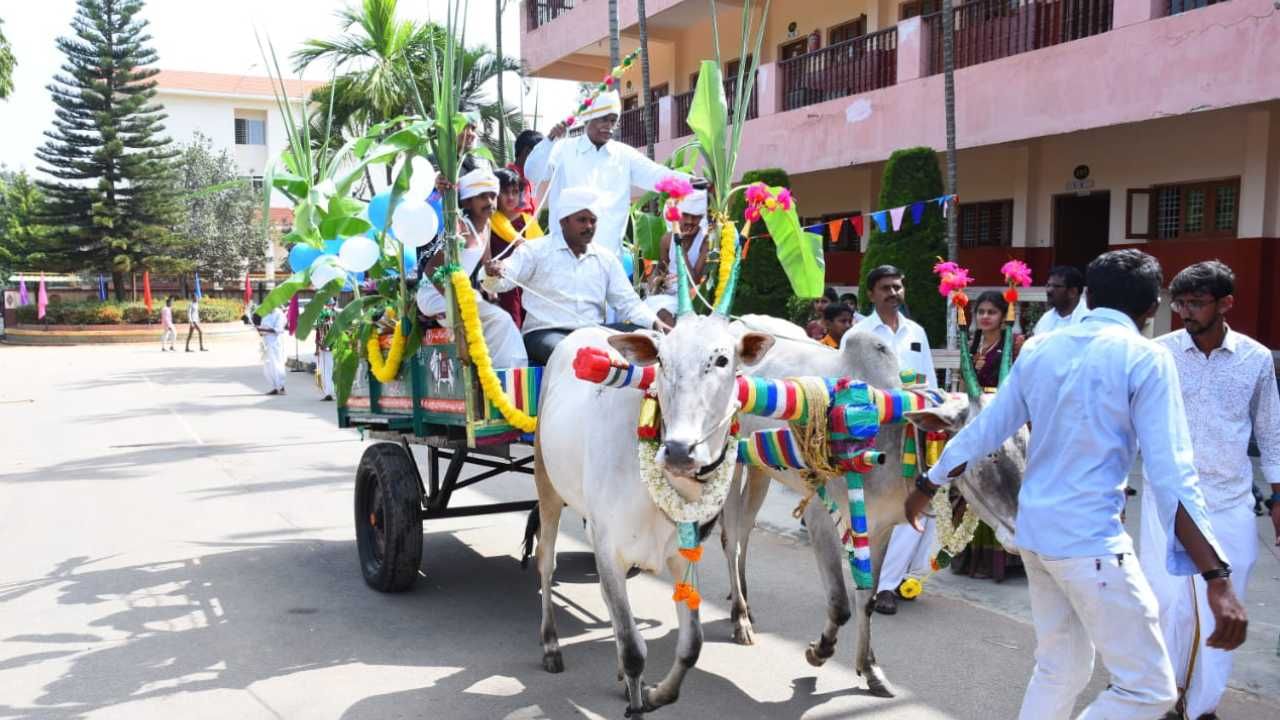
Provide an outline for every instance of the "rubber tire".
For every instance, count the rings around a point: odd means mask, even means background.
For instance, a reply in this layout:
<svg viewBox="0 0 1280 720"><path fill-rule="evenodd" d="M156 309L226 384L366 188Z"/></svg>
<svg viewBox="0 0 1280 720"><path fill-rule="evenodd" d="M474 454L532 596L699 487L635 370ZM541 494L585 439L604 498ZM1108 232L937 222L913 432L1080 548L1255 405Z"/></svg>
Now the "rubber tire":
<svg viewBox="0 0 1280 720"><path fill-rule="evenodd" d="M354 507L357 547L362 574L367 585L376 590L389 593L406 591L413 586L419 575L423 551L423 532L420 491L413 464L400 445L386 441L368 446L357 469ZM371 511L381 511L381 532L386 536L382 557L378 557L375 533L380 532L370 521ZM378 507L370 507L375 493L380 486L382 491Z"/></svg>

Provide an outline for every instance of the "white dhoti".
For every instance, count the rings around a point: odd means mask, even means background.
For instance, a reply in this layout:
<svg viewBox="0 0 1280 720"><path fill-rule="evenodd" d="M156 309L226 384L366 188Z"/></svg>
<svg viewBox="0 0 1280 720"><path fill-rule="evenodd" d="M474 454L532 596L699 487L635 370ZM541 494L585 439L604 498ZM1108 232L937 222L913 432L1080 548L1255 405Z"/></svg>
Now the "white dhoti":
<svg viewBox="0 0 1280 720"><path fill-rule="evenodd" d="M1205 642L1215 629L1215 622L1207 602L1205 581L1197 575L1183 577L1170 575L1164 565L1165 532L1158 522L1147 522L1156 515L1152 493L1142 492L1142 509L1141 558L1143 570L1149 579L1159 607L1159 624L1172 664L1175 682L1185 694L1185 715L1193 719L1217 709L1232 671L1233 653L1206 647ZM1208 513L1211 528L1232 569L1231 581L1237 597L1244 603L1248 575L1257 558L1258 546L1256 520L1249 505L1241 504L1237 507Z"/></svg>
<svg viewBox="0 0 1280 720"><path fill-rule="evenodd" d="M1173 673L1159 630L1156 601L1136 559L1132 554L1058 559L1050 559L1024 549L1021 554L1026 571L1037 642L1034 671L1024 696L1019 720L1065 720L1070 717L1078 695L1090 681L1096 649L1111 677L1109 686L1078 716L1079 720L1158 720L1177 699Z"/></svg>
<svg viewBox="0 0 1280 720"><path fill-rule="evenodd" d="M908 575L923 578L930 573L930 562L936 542L936 527L934 518L925 516L920 519L924 529L923 533L917 531L908 524L897 525L893 531L882 566L877 591L895 590Z"/></svg>
<svg viewBox="0 0 1280 720"><path fill-rule="evenodd" d="M264 357L264 376L270 388L276 390L283 390L285 386L286 371L285 364L285 355L280 344L278 336L270 335L263 335Z"/></svg>
<svg viewBox="0 0 1280 720"><path fill-rule="evenodd" d="M323 396L330 396L334 395L333 373L334 365L334 360L332 350L319 350L316 356L318 372Z"/></svg>
<svg viewBox="0 0 1280 720"><path fill-rule="evenodd" d="M672 294L661 293L648 295L644 299L645 304L649 307L656 313L665 310L673 316L676 314L678 304L676 295Z"/></svg>

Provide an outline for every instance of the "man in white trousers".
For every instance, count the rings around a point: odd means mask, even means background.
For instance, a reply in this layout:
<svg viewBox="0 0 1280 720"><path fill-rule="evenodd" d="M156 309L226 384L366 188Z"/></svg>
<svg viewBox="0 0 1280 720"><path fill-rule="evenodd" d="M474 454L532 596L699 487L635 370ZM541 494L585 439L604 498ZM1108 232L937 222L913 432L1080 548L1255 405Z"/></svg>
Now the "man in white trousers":
<svg viewBox="0 0 1280 720"><path fill-rule="evenodd" d="M286 375L284 350L281 344L282 337L287 333L287 323L284 313L277 307L260 319L257 330L263 341L264 376L271 388L266 395L285 395L285 381Z"/></svg>
<svg viewBox="0 0 1280 720"><path fill-rule="evenodd" d="M1159 629L1156 601L1121 521L1126 476L1140 445L1144 472L1167 541L1160 550L1169 573L1182 576L1200 572L1208 584L1208 607L1217 624L1206 645L1230 651L1244 642L1248 619L1230 581L1231 569L1211 527L1193 460L1192 446L1174 360L1166 349L1141 335L1139 329L1155 314L1162 278L1159 262L1134 249L1101 254L1086 271L1090 315L1081 322L1029 341L993 401L953 437L932 469L918 480L904 507L908 521L915 523L940 485L995 449L1030 421L1031 427L1027 467L1019 495L1015 539L1025 565L1037 639L1036 662L1021 708L1021 720L1066 720L1091 676L1096 649L1110 675L1110 685L1078 716L1084 720L1159 720L1177 699L1174 672ZM966 404L949 403L925 415L927 429L939 429Z"/></svg>
<svg viewBox="0 0 1280 720"><path fill-rule="evenodd" d="M896 266L884 265L870 270L866 280L874 310L851 330L874 333L895 349L901 369L923 375L927 387L937 388L937 380L928 339L923 327L903 315L900 310L905 294L904 275ZM894 528L880 573L874 607L877 612L891 616L897 612L898 587L909 574L925 577L929 572L929 563L936 537L936 527L932 516L923 519L923 533L905 523ZM853 333L847 331L841 339L842 345Z"/></svg>
<svg viewBox="0 0 1280 720"><path fill-rule="evenodd" d="M314 327L315 339L315 352L317 371L320 381L322 396L321 401L332 401L334 397L334 387L333 378L334 360L331 342L328 336L337 312L337 299L332 297L326 301L326 306L321 312Z"/></svg>
<svg viewBox="0 0 1280 720"><path fill-rule="evenodd" d="M1252 509L1253 468L1247 454L1251 433L1260 449L1262 474L1276 497L1280 497L1280 402L1271 353L1265 346L1229 328L1224 317L1234 304L1234 273L1218 260L1194 264L1180 272L1170 284L1170 295L1184 328L1156 339L1173 354L1185 407L1194 409L1187 417L1210 524L1232 568L1232 585L1243 602L1249 573L1258 555L1256 522ZM1156 515L1153 493L1143 493L1141 563L1159 603L1161 628L1181 697L1170 719L1217 720L1216 710L1231 674L1233 654L1205 645L1215 628L1204 581L1197 577L1177 577L1165 571L1161 550L1168 541ZM1271 514L1276 536L1280 541L1280 503L1273 503Z"/></svg>

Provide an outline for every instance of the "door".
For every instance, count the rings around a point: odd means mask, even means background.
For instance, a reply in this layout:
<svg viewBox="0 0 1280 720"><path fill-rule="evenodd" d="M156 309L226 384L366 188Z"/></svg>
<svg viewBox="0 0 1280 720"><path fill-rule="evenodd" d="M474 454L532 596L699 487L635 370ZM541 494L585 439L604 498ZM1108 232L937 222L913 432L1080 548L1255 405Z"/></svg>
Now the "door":
<svg viewBox="0 0 1280 720"><path fill-rule="evenodd" d="M1081 195L1059 195L1054 198L1053 229L1054 263L1058 265L1072 265L1084 271L1089 262L1108 250L1110 226L1110 191L1104 191Z"/></svg>

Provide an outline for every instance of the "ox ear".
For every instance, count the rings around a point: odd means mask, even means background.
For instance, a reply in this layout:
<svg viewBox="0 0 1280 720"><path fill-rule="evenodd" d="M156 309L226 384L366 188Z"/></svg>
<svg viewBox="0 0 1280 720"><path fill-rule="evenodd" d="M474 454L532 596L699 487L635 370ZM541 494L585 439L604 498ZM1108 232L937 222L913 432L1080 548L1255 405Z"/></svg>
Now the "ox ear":
<svg viewBox="0 0 1280 720"><path fill-rule="evenodd" d="M754 365L760 361L774 344L776 339L771 335L755 332L748 332L743 335L739 342L738 353L741 360L745 365L750 366Z"/></svg>
<svg viewBox="0 0 1280 720"><path fill-rule="evenodd" d="M656 363L658 358L658 349L654 338L644 333L626 333L609 336L608 343L621 354L625 359L638 366L647 366Z"/></svg>
<svg viewBox="0 0 1280 720"><path fill-rule="evenodd" d="M928 432L954 432L959 430L966 422L970 407L970 400L964 395L952 395L947 401L938 406L915 411L908 411L903 414L904 418L917 427Z"/></svg>

